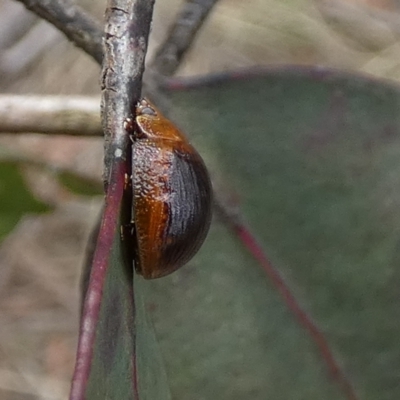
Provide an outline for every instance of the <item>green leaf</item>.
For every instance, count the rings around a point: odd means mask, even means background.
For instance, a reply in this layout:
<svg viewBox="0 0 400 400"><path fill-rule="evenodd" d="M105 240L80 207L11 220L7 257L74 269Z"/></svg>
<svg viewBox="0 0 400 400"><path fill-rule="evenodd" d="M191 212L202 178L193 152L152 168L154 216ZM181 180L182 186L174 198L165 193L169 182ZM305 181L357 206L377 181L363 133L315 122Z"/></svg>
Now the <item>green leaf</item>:
<svg viewBox="0 0 400 400"><path fill-rule="evenodd" d="M240 210L263 245L269 257L283 275L300 303L314 318L325 335L340 366L363 400L388 400L400 397L398 378L400 374L399 318L400 250L400 134L400 93L397 87L371 79L318 69L277 69L258 72L224 75L192 81L174 81L169 84L172 101L171 116L191 137L210 165L226 179L222 189L234 188L240 200ZM252 257L216 218L205 246L191 263L170 277L146 283L151 294L156 330L165 359L174 398L181 399L341 399L346 398L342 388L329 375L326 365L313 340L298 323Z"/></svg>
<svg viewBox="0 0 400 400"><path fill-rule="evenodd" d="M14 227L25 213L39 213L47 211L49 209L45 204L34 198L31 192L27 187L21 175L19 167L12 163L0 163L0 239L3 239Z"/></svg>
<svg viewBox="0 0 400 400"><path fill-rule="evenodd" d="M125 224L129 202L123 200L123 190L125 183L126 163L117 160L114 164L100 229L96 235L97 241L94 254L88 258L93 258L90 272L85 270L82 316L77 358L70 398L72 400L121 400L154 400L170 400L168 384L159 351L154 337L153 328L148 322L142 296L143 279L138 276L133 277L133 263L128 257L127 250L133 246L127 235L121 242L121 227Z"/></svg>

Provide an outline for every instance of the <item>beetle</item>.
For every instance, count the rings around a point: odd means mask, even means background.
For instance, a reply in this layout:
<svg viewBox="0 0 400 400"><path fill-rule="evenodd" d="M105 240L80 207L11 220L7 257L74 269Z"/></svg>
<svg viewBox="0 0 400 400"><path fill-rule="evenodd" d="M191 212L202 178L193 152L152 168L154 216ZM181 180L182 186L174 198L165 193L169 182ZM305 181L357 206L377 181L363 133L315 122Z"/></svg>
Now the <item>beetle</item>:
<svg viewBox="0 0 400 400"><path fill-rule="evenodd" d="M135 252L135 270L146 279L158 278L169 274L184 265L197 253L204 241L210 226L212 214L212 186L207 169L202 158L186 137L170 120L165 117L147 99L143 99L136 105L136 115L133 126L132 145L132 188L133 198L132 221L134 230Z"/></svg>

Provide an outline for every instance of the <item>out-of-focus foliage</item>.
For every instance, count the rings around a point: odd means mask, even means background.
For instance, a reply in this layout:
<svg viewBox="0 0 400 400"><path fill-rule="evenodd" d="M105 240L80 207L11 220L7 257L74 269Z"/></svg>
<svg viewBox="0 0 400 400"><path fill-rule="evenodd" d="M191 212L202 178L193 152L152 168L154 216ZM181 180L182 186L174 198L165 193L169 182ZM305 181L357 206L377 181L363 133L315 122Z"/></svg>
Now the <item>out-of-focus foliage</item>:
<svg viewBox="0 0 400 400"><path fill-rule="evenodd" d="M32 213L43 212L49 209L47 206L34 198L30 190L22 178L18 166L10 164L0 164L0 239L3 239L14 227L22 216L27 213Z"/></svg>

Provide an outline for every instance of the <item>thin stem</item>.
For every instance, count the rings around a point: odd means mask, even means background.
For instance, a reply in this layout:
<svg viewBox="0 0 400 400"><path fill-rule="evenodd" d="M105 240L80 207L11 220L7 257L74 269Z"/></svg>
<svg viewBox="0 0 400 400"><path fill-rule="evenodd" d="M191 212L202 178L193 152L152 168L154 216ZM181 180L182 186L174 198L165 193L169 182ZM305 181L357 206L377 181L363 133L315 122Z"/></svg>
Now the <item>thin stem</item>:
<svg viewBox="0 0 400 400"><path fill-rule="evenodd" d="M23 3L27 9L49 22L59 29L69 40L82 49L99 63L101 63L103 55L102 40L103 33L100 24L91 16L78 6L77 6L70 0L16 0Z"/></svg>
<svg viewBox="0 0 400 400"><path fill-rule="evenodd" d="M187 0L179 14L175 22L171 28L167 37L160 47L151 65L155 72L163 76L170 76L174 74L179 66L184 56L190 47L197 33L218 0Z"/></svg>
<svg viewBox="0 0 400 400"><path fill-rule="evenodd" d="M39 96L17 95L0 95L0 133L42 133L66 135L81 136L102 136L102 128L100 123L99 106L100 102L99 98L93 97L73 96Z"/></svg>

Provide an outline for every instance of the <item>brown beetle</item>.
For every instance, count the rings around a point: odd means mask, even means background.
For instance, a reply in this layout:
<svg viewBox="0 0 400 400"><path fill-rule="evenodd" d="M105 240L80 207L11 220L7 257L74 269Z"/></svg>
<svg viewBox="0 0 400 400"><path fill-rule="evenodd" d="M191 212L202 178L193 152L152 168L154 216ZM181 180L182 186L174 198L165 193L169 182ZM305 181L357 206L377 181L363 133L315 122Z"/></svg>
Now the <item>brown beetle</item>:
<svg viewBox="0 0 400 400"><path fill-rule="evenodd" d="M137 272L147 279L158 278L173 272L189 261L200 248L208 232L211 219L212 188L207 170L201 157L183 134L148 101L143 99L137 104L132 147L133 171L132 179L133 199L133 221L137 246L135 263Z"/></svg>

